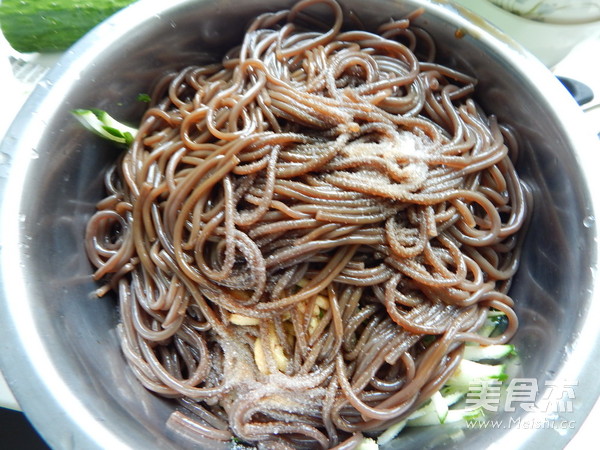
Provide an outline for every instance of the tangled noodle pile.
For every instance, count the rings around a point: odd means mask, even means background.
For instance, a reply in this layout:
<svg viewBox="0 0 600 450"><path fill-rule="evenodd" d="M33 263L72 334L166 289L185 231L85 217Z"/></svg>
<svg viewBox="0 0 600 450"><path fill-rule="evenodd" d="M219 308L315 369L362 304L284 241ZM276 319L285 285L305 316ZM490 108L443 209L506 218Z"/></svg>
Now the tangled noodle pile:
<svg viewBox="0 0 600 450"><path fill-rule="evenodd" d="M289 10L257 16L240 46L230 51L219 64L189 67L160 81L133 144L106 177L107 196L89 222L86 240L96 279L106 281L98 295L117 290L120 301L122 349L135 375L146 388L162 396L178 399L180 406L168 421L171 426L218 440L229 440L234 435L248 443L330 447L365 433L375 433L406 416L442 386L458 365L466 342L504 343L514 334L518 323L507 290L518 263L519 233L526 216L525 193L509 157L517 150L514 137L472 101L476 79L435 62L435 45L425 31L409 23L416 16L385 22L377 32L342 31L343 12L334 0L302 1ZM509 320L505 333L492 339L477 334L491 308L504 312ZM310 31L310 8L321 2L333 11L333 26L325 31Z"/></svg>

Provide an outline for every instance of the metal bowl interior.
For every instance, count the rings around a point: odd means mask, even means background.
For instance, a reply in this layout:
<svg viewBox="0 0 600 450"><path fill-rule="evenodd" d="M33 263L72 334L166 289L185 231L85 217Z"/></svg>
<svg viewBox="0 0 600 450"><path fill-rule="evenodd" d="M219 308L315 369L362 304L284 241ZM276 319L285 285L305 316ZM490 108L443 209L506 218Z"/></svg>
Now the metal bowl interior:
<svg viewBox="0 0 600 450"><path fill-rule="evenodd" d="M114 329L119 318L112 298L97 300L90 295L96 287L83 247L84 226L103 193L103 172L116 157L119 151L80 128L69 113L72 108L94 107L108 110L114 117L135 122L145 107L135 97L151 89L154 81L167 69L215 60L240 39L246 22L258 13L290 6L290 1L179 0L171 2L145 1L130 6L98 27L70 49L34 92L18 116L0 149L9 159L0 172L2 185L0 289L0 360L4 374L27 416L53 448L184 448L193 446L185 437L174 435L164 426L173 405L142 388L125 365ZM460 430L449 426L411 431L393 443L393 447L444 447L460 443L461 448L479 448L495 441L513 447L562 448L583 421L600 392L596 374L600 368L599 330L593 319L599 315L597 273L598 231L594 218L598 213L599 178L591 172L600 152L594 133L582 128L582 112L548 70L509 39L478 18L446 2L422 1L347 0L340 3L356 12L368 28L391 17L400 17L423 5L427 11L416 22L434 35L443 61L479 77L477 100L483 107L517 130L521 143L518 169L533 191L535 206L520 268L511 290L522 325L515 341L521 355L520 377L535 378L541 387L548 380L563 378L577 382L573 411L563 416L575 424L575 429L526 429L515 426L509 429ZM518 410L510 416L526 421L528 412Z"/></svg>

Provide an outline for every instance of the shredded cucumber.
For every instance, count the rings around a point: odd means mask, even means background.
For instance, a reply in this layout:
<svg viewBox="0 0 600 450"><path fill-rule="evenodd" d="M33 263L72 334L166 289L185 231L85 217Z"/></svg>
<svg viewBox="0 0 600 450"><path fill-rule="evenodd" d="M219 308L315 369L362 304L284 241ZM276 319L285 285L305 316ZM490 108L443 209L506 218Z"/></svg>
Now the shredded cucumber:
<svg viewBox="0 0 600 450"><path fill-rule="evenodd" d="M432 396L430 400L415 411L408 417L391 426L378 437L377 442L379 446L384 446L394 439L407 427L418 427L457 423L465 423L469 421L479 419L484 416L484 411L480 408L473 408L465 407L465 399L470 388L478 382L486 380L504 380L507 376L507 369L508 359L517 355L514 345L507 344L501 345L491 345L467 344L465 348L463 358L455 372L448 380L442 389ZM490 311L486 322L479 332L483 336L488 337L502 332L506 324L506 317L504 313L499 311Z"/></svg>
<svg viewBox="0 0 600 450"><path fill-rule="evenodd" d="M500 380L504 379L506 375L505 371L506 367L504 364L495 365L485 364L463 359L454 373L447 381L447 385L461 390L468 391L470 385L471 385L475 382L488 379L496 379Z"/></svg>
<svg viewBox="0 0 600 450"><path fill-rule="evenodd" d="M127 145L131 143L137 133L137 129L133 128L118 121L113 118L105 111L94 109L78 109L71 112L75 117L89 130L104 138L117 143Z"/></svg>
<svg viewBox="0 0 600 450"><path fill-rule="evenodd" d="M506 344L504 345L492 345L486 346L472 345L466 346L463 357L468 360L474 361L491 360L499 360L515 353L515 349L514 345Z"/></svg>
<svg viewBox="0 0 600 450"><path fill-rule="evenodd" d="M374 439L370 438L363 438L356 448L356 450L376 450L379 448L378 444Z"/></svg>

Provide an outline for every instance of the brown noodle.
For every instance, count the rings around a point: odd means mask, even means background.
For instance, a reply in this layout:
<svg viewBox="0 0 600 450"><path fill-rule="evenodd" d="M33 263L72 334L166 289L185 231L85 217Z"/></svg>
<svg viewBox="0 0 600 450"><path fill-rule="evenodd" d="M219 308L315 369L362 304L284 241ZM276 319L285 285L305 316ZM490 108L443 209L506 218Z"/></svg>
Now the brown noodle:
<svg viewBox="0 0 600 450"><path fill-rule="evenodd" d="M517 331L517 318L507 292L518 261L520 230L526 215L525 195L510 158L517 151L514 137L491 116L486 116L471 98L477 80L435 62L434 41L421 29L409 25L411 17L385 23L376 34L364 31L342 31L343 11L333 0L304 0L288 11L261 15L251 24L241 46L230 51L220 64L188 67L161 80L134 143L106 177L107 196L89 222L86 239L88 253L97 270L94 279L107 281L97 294L118 290L120 301L122 350L142 385L160 395L178 399L182 408L173 414L168 424L193 434L226 441L235 435L248 443L288 442L295 445L350 446L364 433L378 432L407 415L442 386L459 363L465 342L504 343ZM333 25L325 32L312 31L300 25L310 20L306 9L319 2L333 10ZM508 330L493 339L477 335L491 307L507 314ZM419 62L416 51L429 55Z"/></svg>

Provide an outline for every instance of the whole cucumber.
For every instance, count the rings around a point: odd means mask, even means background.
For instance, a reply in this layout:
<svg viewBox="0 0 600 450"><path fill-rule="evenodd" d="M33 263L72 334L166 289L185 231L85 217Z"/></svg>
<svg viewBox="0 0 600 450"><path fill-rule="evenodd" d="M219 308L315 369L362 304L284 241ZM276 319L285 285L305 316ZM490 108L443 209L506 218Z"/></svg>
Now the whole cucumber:
<svg viewBox="0 0 600 450"><path fill-rule="evenodd" d="M49 52L64 51L92 28L120 9L134 2L134 0L0 0L0 27L6 39L15 50L22 52Z"/></svg>

